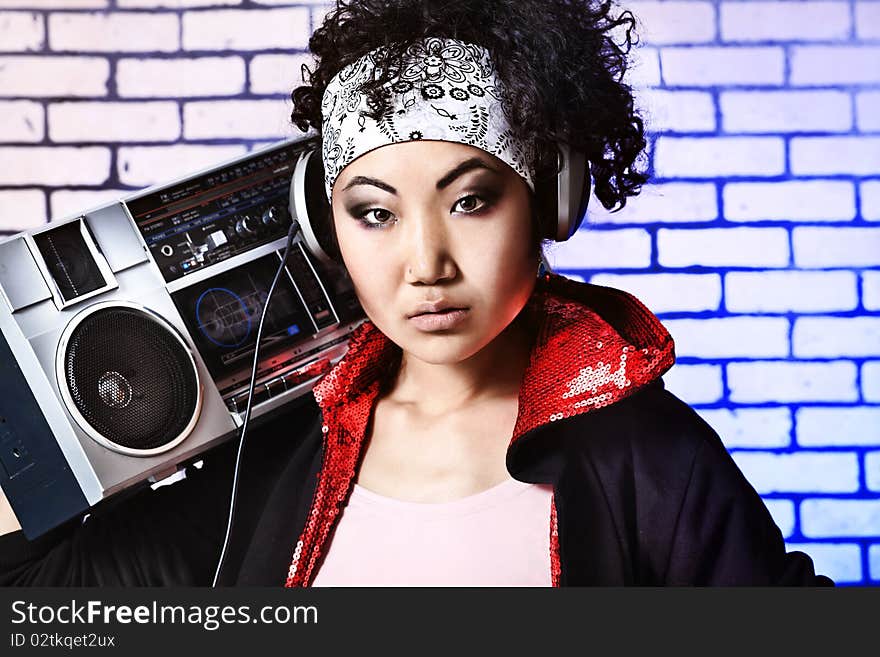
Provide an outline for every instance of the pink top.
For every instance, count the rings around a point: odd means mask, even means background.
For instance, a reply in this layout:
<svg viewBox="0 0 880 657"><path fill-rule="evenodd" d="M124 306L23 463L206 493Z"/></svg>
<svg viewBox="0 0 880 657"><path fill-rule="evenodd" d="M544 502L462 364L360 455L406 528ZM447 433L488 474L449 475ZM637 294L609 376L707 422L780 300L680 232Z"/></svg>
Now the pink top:
<svg viewBox="0 0 880 657"><path fill-rule="evenodd" d="M551 586L550 528L552 485L526 483L510 478L496 486L476 494L444 503L408 502L379 495L356 484L339 521L324 561L313 582L313 586Z"/></svg>

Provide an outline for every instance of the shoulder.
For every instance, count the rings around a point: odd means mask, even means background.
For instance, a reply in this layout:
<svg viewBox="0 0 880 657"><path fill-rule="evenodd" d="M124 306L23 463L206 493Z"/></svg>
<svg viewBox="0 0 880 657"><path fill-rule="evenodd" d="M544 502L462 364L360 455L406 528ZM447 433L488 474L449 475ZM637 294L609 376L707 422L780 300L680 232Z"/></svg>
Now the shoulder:
<svg viewBox="0 0 880 657"><path fill-rule="evenodd" d="M566 443L567 449L606 458L621 458L650 457L679 467L688 465L702 449L726 451L717 433L696 411L666 388L661 377L614 404L571 418L565 432L569 434Z"/></svg>
<svg viewBox="0 0 880 657"><path fill-rule="evenodd" d="M564 435L564 480L569 505L595 515L603 507L612 518L620 545L626 545L640 579L650 583L712 585L725 584L828 584L830 580L815 575L812 562L801 553L786 554L783 538L762 500L735 463L717 433L691 407L666 389L661 378L616 404L560 422L559 432Z"/></svg>
<svg viewBox="0 0 880 657"><path fill-rule="evenodd" d="M696 489L705 492L711 489L712 497L717 499L746 496L757 497L712 427L687 404L665 388L662 378L615 404L574 418L563 428L562 449L559 455L562 471L570 482L596 481L609 501L617 501L623 510L635 501L638 508L672 522L685 498Z"/></svg>
<svg viewBox="0 0 880 657"><path fill-rule="evenodd" d="M733 462L715 431L687 404L666 389L662 377L613 404L544 424L517 439L508 451L508 468L511 474L526 481L556 479L566 473L579 480L585 477L598 479L603 488L618 487L623 479L667 492L684 491L698 454L706 451Z"/></svg>
<svg viewBox="0 0 880 657"><path fill-rule="evenodd" d="M638 515L640 527L654 527L656 535L665 535L667 528L656 524L656 518L664 518L662 525L675 525L685 508L693 508L694 518L715 513L726 515L736 508L754 516L761 515L761 525L770 518L758 495L738 467L715 430L686 403L666 389L662 379L658 380L618 403L584 416L582 420L571 424L564 458L568 474L579 480L596 476L608 500L615 500L626 513Z"/></svg>

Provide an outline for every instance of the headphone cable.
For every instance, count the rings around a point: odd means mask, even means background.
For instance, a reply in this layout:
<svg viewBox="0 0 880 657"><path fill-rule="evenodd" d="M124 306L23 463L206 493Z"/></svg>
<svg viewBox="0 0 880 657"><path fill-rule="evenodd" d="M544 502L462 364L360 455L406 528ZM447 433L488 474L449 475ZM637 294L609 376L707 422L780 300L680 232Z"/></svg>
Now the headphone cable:
<svg viewBox="0 0 880 657"><path fill-rule="evenodd" d="M287 242L280 264L270 287L263 309L257 333L246 408L241 430L236 458L229 511L224 541L213 579L212 588L216 587L227 549L233 523L233 518L235 507L239 470L245 435L250 417L258 362L258 357L264 322L267 315L270 302L277 283L285 268L294 238L300 229L300 225L296 218L292 218L292 222L287 235Z"/></svg>

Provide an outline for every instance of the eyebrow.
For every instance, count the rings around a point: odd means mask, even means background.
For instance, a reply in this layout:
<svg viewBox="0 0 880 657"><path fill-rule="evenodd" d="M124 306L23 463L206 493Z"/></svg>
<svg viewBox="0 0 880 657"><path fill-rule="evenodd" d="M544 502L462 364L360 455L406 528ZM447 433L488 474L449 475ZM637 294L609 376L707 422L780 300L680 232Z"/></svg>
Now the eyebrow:
<svg viewBox="0 0 880 657"><path fill-rule="evenodd" d="M468 172L477 169L484 169L500 175L500 171L486 162L485 160L475 156L461 162L442 177L436 184L436 189L441 190L449 186L454 180ZM343 188L343 192L357 185L372 185L392 194L397 195L397 190L392 186L380 180L366 176L356 176Z"/></svg>

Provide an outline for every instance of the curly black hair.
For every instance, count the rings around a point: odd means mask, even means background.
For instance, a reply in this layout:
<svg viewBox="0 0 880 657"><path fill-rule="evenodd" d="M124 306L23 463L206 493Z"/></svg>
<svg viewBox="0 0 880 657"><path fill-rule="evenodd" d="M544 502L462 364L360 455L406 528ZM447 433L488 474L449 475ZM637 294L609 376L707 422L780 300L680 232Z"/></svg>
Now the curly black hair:
<svg viewBox="0 0 880 657"><path fill-rule="evenodd" d="M624 208L628 196L637 195L649 176L635 167L637 159L646 146L644 122L636 111L631 87L621 81L628 65L627 55L635 42L635 17L627 10L614 17L612 0L390 0L339 0L310 38L309 47L317 61L314 72L303 65L302 76L307 85L293 89L291 121L304 133L312 129L321 134L321 100L328 83L338 71L367 53L381 47L377 63L378 76L361 86L377 116L387 109L387 96L381 88L396 76L407 48L414 42L430 36L453 38L483 46L489 51L504 89L503 99L510 124L520 138L534 140L537 151L534 167L536 180L556 175L558 167L558 142L563 141L586 154L593 180L593 193L606 209L614 211ZM622 43L618 45L613 38L620 30Z"/></svg>

